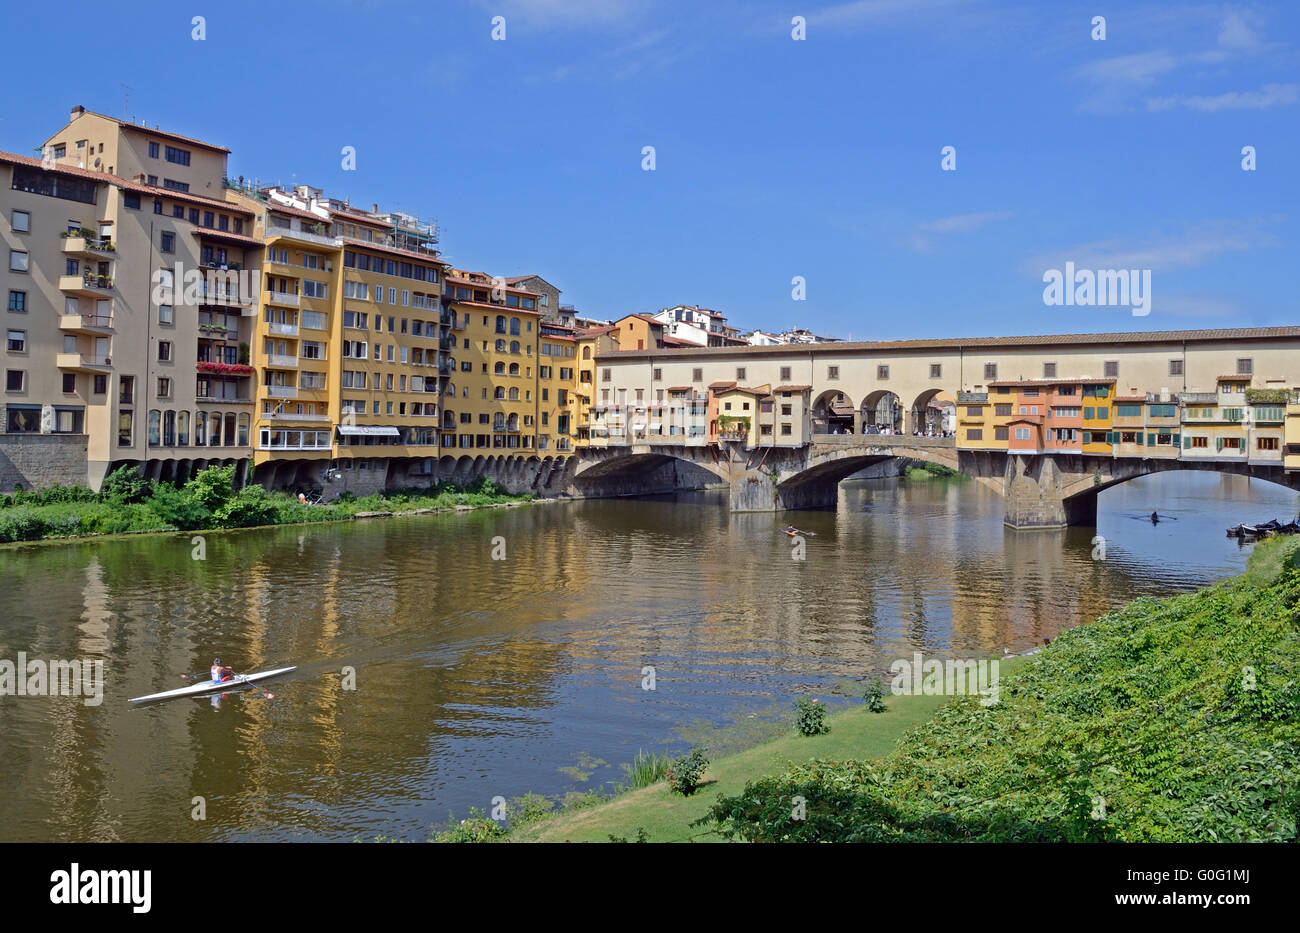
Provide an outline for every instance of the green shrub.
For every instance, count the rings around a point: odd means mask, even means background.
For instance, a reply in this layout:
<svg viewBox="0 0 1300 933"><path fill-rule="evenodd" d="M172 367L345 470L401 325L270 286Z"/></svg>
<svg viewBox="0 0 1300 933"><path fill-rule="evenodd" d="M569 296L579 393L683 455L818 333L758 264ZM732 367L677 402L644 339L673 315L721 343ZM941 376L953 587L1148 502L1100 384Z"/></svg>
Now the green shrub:
<svg viewBox="0 0 1300 933"><path fill-rule="evenodd" d="M665 775L674 791L685 796L690 796L700 785L701 779L708 766L708 760L702 746L693 746L687 754L672 761Z"/></svg>
<svg viewBox="0 0 1300 933"><path fill-rule="evenodd" d="M209 512L214 512L221 506L233 498L234 465L224 467L209 467L199 472L184 485L183 490L188 498L198 503Z"/></svg>
<svg viewBox="0 0 1300 933"><path fill-rule="evenodd" d="M104 500L120 503L138 503L144 499L148 491L148 484L138 468L130 466L123 466L106 476L101 487L100 495Z"/></svg>
<svg viewBox="0 0 1300 933"><path fill-rule="evenodd" d="M815 699L800 696L795 703L795 725L798 732L804 736L811 736L823 734L830 732L830 727L826 720L826 707Z"/></svg>
<svg viewBox="0 0 1300 933"><path fill-rule="evenodd" d="M166 482L154 482L145 504L164 525L174 527L181 530L191 530L208 527L211 517L210 510L183 491Z"/></svg>
<svg viewBox="0 0 1300 933"><path fill-rule="evenodd" d="M882 713L886 710L884 685L878 680L872 680L866 685L863 695L864 703L868 712L875 713Z"/></svg>
<svg viewBox="0 0 1300 933"><path fill-rule="evenodd" d="M480 843L497 841L506 836L506 831L495 821L484 816L478 808L471 808L469 817L456 823L454 818L450 819L448 829L437 833L431 841L442 843Z"/></svg>
<svg viewBox="0 0 1300 933"><path fill-rule="evenodd" d="M30 506L17 505L0 512L0 542L11 542L37 540L45 535L46 523Z"/></svg>
<svg viewBox="0 0 1300 933"><path fill-rule="evenodd" d="M280 513L277 500L269 496L261 485L244 486L231 498L216 508L212 514L213 520L218 527L228 528L237 527L247 527L274 524Z"/></svg>

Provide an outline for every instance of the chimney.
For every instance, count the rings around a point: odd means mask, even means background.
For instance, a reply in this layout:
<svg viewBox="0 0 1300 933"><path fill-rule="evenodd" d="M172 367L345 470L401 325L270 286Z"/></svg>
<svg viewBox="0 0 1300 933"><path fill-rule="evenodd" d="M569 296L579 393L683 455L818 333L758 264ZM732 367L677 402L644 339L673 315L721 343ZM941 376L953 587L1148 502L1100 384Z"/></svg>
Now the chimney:
<svg viewBox="0 0 1300 933"><path fill-rule="evenodd" d="M74 121L86 112L84 106L79 105L72 108L70 112L70 121Z"/></svg>
<svg viewBox="0 0 1300 933"><path fill-rule="evenodd" d="M372 213L377 214L378 214L378 204L376 203L372 203Z"/></svg>

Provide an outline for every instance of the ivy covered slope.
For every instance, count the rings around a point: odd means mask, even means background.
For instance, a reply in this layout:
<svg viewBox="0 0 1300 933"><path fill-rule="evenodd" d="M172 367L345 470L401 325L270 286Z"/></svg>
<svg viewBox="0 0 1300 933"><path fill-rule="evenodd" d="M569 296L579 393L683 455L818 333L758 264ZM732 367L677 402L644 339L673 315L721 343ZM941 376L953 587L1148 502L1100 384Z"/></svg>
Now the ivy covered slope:
<svg viewBox="0 0 1300 933"><path fill-rule="evenodd" d="M982 708L974 698L962 697L901 739L899 750L873 762L814 761L792 767L785 775L751 781L738 796L720 798L702 822L736 838L772 841L1296 841L1300 803L1300 576L1295 539L1260 542L1246 575L1215 587L1162 601L1143 599L1060 636L1039 657L1002 681L999 704ZM806 798L806 819L792 819L795 796Z"/></svg>

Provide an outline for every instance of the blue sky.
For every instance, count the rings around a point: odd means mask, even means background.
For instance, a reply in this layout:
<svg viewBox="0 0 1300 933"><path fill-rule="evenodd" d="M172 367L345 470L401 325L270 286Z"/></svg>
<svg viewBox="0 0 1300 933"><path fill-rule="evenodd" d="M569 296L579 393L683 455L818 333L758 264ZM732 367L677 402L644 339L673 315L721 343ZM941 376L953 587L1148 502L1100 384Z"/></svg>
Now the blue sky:
<svg viewBox="0 0 1300 933"><path fill-rule="evenodd" d="M24 89L0 103L0 147L25 154L64 122L73 104L121 117L128 84L132 116L232 148L231 174L324 187L329 194L437 218L450 262L498 274L541 273L584 313L605 318L687 302L720 309L743 329L804 326L836 336L871 339L1296 324L1300 125L1300 3L995 2L991 0L891 0L653 3L646 0L489 0L459 3L340 2L198 3L80 4L24 4L6 12L12 76ZM1080 268L1151 269L1153 310L1143 318L1121 308L1044 306L1042 274L1070 260ZM206 16L207 39L191 40L193 15ZM956 148L956 171L940 170L943 146ZM341 169L343 146L357 149L356 171ZM1243 172L1241 149L1256 149L1257 170ZM655 171L642 171L642 147L655 146ZM492 17L505 16L506 40L492 40ZM793 276L806 279L806 301L791 299ZM807 39L791 39L794 16L805 17ZM1096 15L1106 16L1106 40L1091 38Z"/></svg>

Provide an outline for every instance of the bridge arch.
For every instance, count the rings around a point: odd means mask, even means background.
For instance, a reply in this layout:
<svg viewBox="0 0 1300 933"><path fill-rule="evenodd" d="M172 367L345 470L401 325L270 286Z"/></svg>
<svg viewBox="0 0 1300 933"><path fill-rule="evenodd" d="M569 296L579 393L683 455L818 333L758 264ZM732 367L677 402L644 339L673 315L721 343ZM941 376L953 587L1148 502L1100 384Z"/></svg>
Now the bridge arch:
<svg viewBox="0 0 1300 933"><path fill-rule="evenodd" d="M887 428L892 431L902 433L904 429L904 412L901 399L896 393L887 389L879 389L866 396L861 407L861 421L867 433L879 433L879 429Z"/></svg>
<svg viewBox="0 0 1300 933"><path fill-rule="evenodd" d="M907 430L909 434L919 431L924 434L932 432L937 434L943 430L941 419L932 418L930 404L941 396L949 396L945 401L952 401L955 405L955 400L951 394L940 388L931 388L923 391L914 399L908 412L907 421Z"/></svg>
<svg viewBox="0 0 1300 933"><path fill-rule="evenodd" d="M838 389L827 389L817 396L812 405L813 433L835 434L855 433L855 416L853 403L848 395Z"/></svg>

